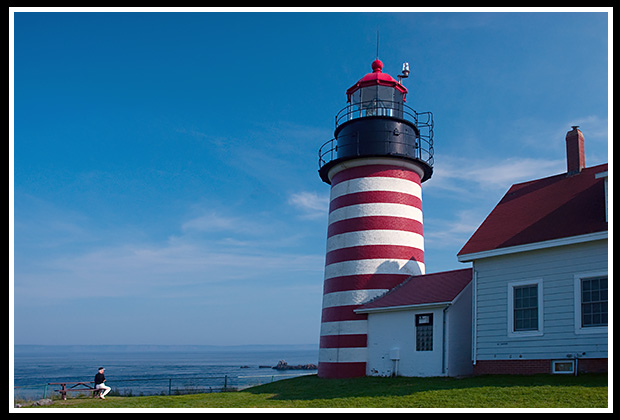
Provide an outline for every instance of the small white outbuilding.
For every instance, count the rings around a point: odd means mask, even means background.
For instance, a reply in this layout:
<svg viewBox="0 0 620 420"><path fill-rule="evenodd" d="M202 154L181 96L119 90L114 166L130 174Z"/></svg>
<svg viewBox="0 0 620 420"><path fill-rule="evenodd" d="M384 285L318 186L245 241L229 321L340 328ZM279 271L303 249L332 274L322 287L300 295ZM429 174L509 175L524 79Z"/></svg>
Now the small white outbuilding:
<svg viewBox="0 0 620 420"><path fill-rule="evenodd" d="M368 315L367 358L366 376L404 376L417 377L470 375L472 371L471 355L472 321L472 298L471 291L472 269L458 270L413 276L384 295L361 306L354 312Z"/></svg>

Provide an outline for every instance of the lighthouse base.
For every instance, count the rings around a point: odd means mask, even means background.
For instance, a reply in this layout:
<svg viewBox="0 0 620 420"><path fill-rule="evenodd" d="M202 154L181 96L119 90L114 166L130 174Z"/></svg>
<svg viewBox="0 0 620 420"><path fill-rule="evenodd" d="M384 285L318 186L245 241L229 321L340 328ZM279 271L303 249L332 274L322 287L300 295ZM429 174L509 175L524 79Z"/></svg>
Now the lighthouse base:
<svg viewBox="0 0 620 420"><path fill-rule="evenodd" d="M319 362L318 369L318 376L321 378L350 378L366 376L366 362L333 363L327 362Z"/></svg>

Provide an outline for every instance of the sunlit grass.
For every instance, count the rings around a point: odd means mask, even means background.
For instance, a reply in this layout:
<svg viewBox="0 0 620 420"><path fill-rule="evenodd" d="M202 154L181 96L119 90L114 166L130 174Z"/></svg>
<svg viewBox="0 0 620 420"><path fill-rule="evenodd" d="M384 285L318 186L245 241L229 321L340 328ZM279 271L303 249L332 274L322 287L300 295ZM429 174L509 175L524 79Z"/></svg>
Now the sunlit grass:
<svg viewBox="0 0 620 420"><path fill-rule="evenodd" d="M548 375L520 376L484 376L458 379L454 378L382 378L370 377L350 379L321 379L316 376L307 376L278 381L236 392L168 396L108 397L104 400L93 398L76 398L55 402L50 408L76 407L81 408L299 408L355 408L389 407L400 408L543 408L606 408L608 404L607 374L589 374L580 376Z"/></svg>

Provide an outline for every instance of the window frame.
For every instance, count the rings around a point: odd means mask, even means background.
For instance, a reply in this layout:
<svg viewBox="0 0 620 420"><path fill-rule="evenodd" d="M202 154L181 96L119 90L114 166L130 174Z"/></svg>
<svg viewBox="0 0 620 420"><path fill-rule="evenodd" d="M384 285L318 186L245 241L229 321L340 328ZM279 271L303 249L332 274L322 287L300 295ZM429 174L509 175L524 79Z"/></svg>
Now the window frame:
<svg viewBox="0 0 620 420"><path fill-rule="evenodd" d="M415 337L416 343L415 348L416 352L432 352L434 349L434 313L416 313L415 316ZM420 339L419 334L421 333L420 329L421 327L430 328L430 348L419 348ZM428 317L428 322L422 324L419 320L423 317Z"/></svg>
<svg viewBox="0 0 620 420"><path fill-rule="evenodd" d="M608 330L608 326L582 326L582 280L586 280L601 277L607 277L608 283L609 284L608 271L594 271L590 272L575 273L574 277L574 326L576 334L607 334ZM609 297L608 299L608 308L609 306Z"/></svg>
<svg viewBox="0 0 620 420"><path fill-rule="evenodd" d="M544 308L543 307L543 281L540 277L536 279L532 279L512 282L507 283L508 306L507 315L508 320L507 325L507 336L517 338L526 337L541 336L544 334L543 329L544 322L543 317ZM523 287L526 286L537 286L537 308L538 324L536 330L530 330L516 331L514 328L515 311L514 304L514 294L515 288Z"/></svg>
<svg viewBox="0 0 620 420"><path fill-rule="evenodd" d="M566 374L571 375L575 375L575 368L576 366L575 359L559 359L557 360L552 360L551 367L551 373L554 374L558 374L562 375ZM570 364L571 368L570 370L557 370L557 365L559 364Z"/></svg>

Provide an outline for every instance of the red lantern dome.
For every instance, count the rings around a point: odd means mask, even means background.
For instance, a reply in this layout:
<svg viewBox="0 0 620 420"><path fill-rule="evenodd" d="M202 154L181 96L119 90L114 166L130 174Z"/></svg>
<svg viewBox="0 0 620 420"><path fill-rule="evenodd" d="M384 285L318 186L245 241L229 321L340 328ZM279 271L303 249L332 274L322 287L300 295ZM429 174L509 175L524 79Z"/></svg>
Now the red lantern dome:
<svg viewBox="0 0 620 420"><path fill-rule="evenodd" d="M401 92L403 101L406 101L405 97L408 91L403 85L386 73L382 73L383 64L378 58L371 64L372 72L367 74L355 84L346 91L347 97L347 102L351 102L352 95L360 89L375 86L382 86L391 87Z"/></svg>

